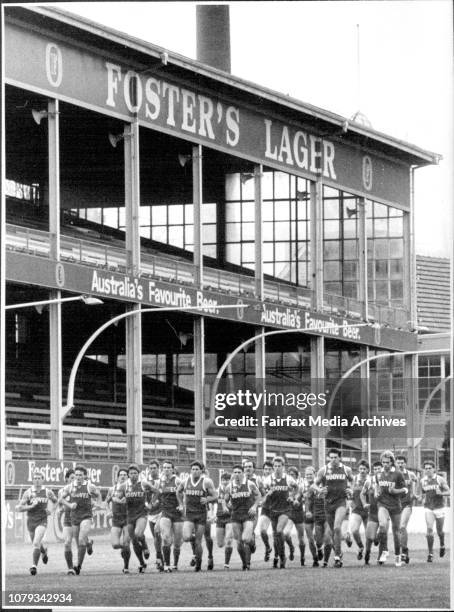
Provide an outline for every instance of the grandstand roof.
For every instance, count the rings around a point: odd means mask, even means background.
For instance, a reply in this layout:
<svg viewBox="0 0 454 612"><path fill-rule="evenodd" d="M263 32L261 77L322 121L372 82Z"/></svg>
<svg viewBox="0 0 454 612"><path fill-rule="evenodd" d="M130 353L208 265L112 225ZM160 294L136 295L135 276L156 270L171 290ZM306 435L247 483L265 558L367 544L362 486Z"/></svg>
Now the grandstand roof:
<svg viewBox="0 0 454 612"><path fill-rule="evenodd" d="M426 327L432 332L437 332L450 331L451 327L450 272L450 263L449 259L417 255L416 261L417 275L417 302L418 324L420 326Z"/></svg>

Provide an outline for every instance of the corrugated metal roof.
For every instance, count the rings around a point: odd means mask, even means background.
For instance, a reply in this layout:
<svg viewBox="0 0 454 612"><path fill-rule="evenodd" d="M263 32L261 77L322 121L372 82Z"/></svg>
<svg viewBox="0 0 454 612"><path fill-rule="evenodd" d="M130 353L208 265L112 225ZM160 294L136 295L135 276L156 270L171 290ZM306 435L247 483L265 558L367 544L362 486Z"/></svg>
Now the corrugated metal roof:
<svg viewBox="0 0 454 612"><path fill-rule="evenodd" d="M210 81L212 86L234 90L236 94L251 95L261 100L277 105L291 113L300 113L337 130L342 127L349 126L343 137L359 144L367 144L416 166L439 163L441 156L387 135L331 112L303 102L291 97L242 79L145 41L141 40L74 14L49 6L31 6L9 7L5 15L12 14L24 18L40 17L58 21L63 26L76 28L88 35L95 36L102 45L117 45L124 51L126 47L135 52L146 55L160 62L162 55L166 53L166 68L192 73L199 79Z"/></svg>
<svg viewBox="0 0 454 612"><path fill-rule="evenodd" d="M450 331L451 322L450 275L450 263L449 259L417 255L416 262L417 284L417 309L418 325L426 327L432 332Z"/></svg>

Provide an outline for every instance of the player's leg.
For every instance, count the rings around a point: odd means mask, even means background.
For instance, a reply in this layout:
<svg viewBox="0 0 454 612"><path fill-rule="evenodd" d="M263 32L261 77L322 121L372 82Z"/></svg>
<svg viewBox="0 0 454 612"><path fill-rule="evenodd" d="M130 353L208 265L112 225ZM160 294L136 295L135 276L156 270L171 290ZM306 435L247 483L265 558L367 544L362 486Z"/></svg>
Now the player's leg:
<svg viewBox="0 0 454 612"><path fill-rule="evenodd" d="M268 531L271 522L269 516L262 513L259 520L259 530L261 538L265 546L265 556L264 561L268 561L270 557L271 551L272 550L270 545Z"/></svg>
<svg viewBox="0 0 454 612"><path fill-rule="evenodd" d="M110 537L111 543L112 548L116 550L122 548L121 535L122 537L122 528L117 526L112 526L111 529Z"/></svg>
<svg viewBox="0 0 454 612"><path fill-rule="evenodd" d="M396 567L400 567L402 565L401 554L400 528L401 520L401 512L390 514L391 525L392 529L394 547L395 559L395 563Z"/></svg>
<svg viewBox="0 0 454 612"><path fill-rule="evenodd" d="M289 560L293 560L294 558L294 552L295 550L291 535L294 526L294 522L293 520L289 518L289 519L283 533L284 537L284 540L287 544L289 548Z"/></svg>
<svg viewBox="0 0 454 612"><path fill-rule="evenodd" d="M253 543L254 521L251 519L243 522L242 529L241 539L242 539L245 562L246 567L242 569L250 570L250 568L252 547Z"/></svg>
<svg viewBox="0 0 454 612"><path fill-rule="evenodd" d="M205 521L200 523L196 523L194 530L195 542L194 544L196 560L195 571L200 571L201 569L203 553L202 540L205 533Z"/></svg>
<svg viewBox="0 0 454 612"><path fill-rule="evenodd" d="M309 532L314 539L317 552L317 557L319 561L323 560L323 544L325 527L324 524L319 521L314 521L314 523L306 523L305 526L306 533L309 541Z"/></svg>
<svg viewBox="0 0 454 612"><path fill-rule="evenodd" d="M231 526L231 530L232 540L236 542L237 546L237 550L241 560L243 568L245 565L245 561L243 545L241 537L242 533L242 524L236 521L232 521L230 524Z"/></svg>
<svg viewBox="0 0 454 612"><path fill-rule="evenodd" d="M84 560L85 555L87 550L88 538L92 525L92 518L90 517L82 520L79 525L78 548L78 557L76 573L80 573L81 568Z"/></svg>
<svg viewBox="0 0 454 612"><path fill-rule="evenodd" d="M440 544L440 557L444 557L446 551L445 547L444 524L444 508L434 511L436 529Z"/></svg>
<svg viewBox="0 0 454 612"><path fill-rule="evenodd" d="M361 560L363 556L364 547L361 536L360 531L361 526L363 522L361 515L355 512L352 512L350 518L350 532L352 536L358 547L358 554L357 556L358 560Z"/></svg>
<svg viewBox="0 0 454 612"><path fill-rule="evenodd" d="M411 516L412 512L412 506L408 505L402 509L399 531L400 541L401 546L402 550L402 559L405 563L409 563L408 536L407 526Z"/></svg>
<svg viewBox="0 0 454 612"><path fill-rule="evenodd" d="M233 523L229 521L225 526L225 555L224 568L227 569L229 568L230 561L233 550L233 542L234 538L233 533Z"/></svg>
<svg viewBox="0 0 454 612"><path fill-rule="evenodd" d="M67 525L63 527L64 554L65 559L67 566L69 575L74 575L73 560L72 546L73 532L73 528Z"/></svg>
<svg viewBox="0 0 454 612"><path fill-rule="evenodd" d="M377 537L378 527L378 521L376 521L369 519L366 526L366 530L365 535L366 539L365 554L364 559L366 565L369 565L372 545Z"/></svg>
<svg viewBox="0 0 454 612"><path fill-rule="evenodd" d="M378 511L378 520L379 526L378 530L379 550L379 564L382 565L386 561L388 554L388 534L390 515L388 510L384 506L379 506Z"/></svg>
<svg viewBox="0 0 454 612"><path fill-rule="evenodd" d="M172 524L172 520L168 517L163 516L160 520L160 529L162 545L162 553L164 565L164 572L170 572L171 570L170 566L171 548L173 535Z"/></svg>
<svg viewBox="0 0 454 612"><path fill-rule="evenodd" d="M345 518L347 511L346 505L339 505L335 510L334 515L333 530L332 528L335 559L335 567L342 567L342 560L341 562L342 554L341 546L342 536L342 524Z"/></svg>
<svg viewBox="0 0 454 612"><path fill-rule="evenodd" d="M323 539L324 543L323 560L323 567L327 567L328 565L330 555L333 548L333 542L332 529L327 519L324 524L324 532ZM333 516L332 524L334 524L334 518Z"/></svg>
<svg viewBox="0 0 454 612"><path fill-rule="evenodd" d="M155 549L156 559L156 566L161 572L163 568L162 554L161 547L162 546L160 533L158 536L157 516L156 515L153 519L149 518L149 526L153 541ZM144 556L147 555L147 558L149 558L149 550L145 540L146 549L144 549Z"/></svg>
<svg viewBox="0 0 454 612"><path fill-rule="evenodd" d="M286 562L285 554L284 531L289 519L288 515L284 514L280 514L277 519L275 531L276 535L276 541L278 548L278 552L280 560L280 568L283 569L285 568L285 560Z"/></svg>
<svg viewBox="0 0 454 612"><path fill-rule="evenodd" d="M128 524L128 531L132 544L133 549L136 556L139 562L139 573L143 573L146 567L146 564L143 555L143 548L142 543L140 539L144 532L146 525L147 521L146 517L140 517L133 521Z"/></svg>
<svg viewBox="0 0 454 612"><path fill-rule="evenodd" d="M214 545L211 533L211 523L207 521L205 524L204 536L208 554L208 559L207 570L213 570L214 565L213 556L213 547Z"/></svg>
<svg viewBox="0 0 454 612"><path fill-rule="evenodd" d="M425 512L426 528L427 526L426 536L428 547L428 556L427 561L432 563L433 559L434 532L433 530L435 522L435 515L433 511L427 508L426 507Z"/></svg>
<svg viewBox="0 0 454 612"><path fill-rule="evenodd" d="M130 537L128 528L127 524L121 528L121 556L123 560L124 565L123 569L123 573L129 573L129 561L131 556L130 543Z"/></svg>
<svg viewBox="0 0 454 612"><path fill-rule="evenodd" d="M217 547L222 549L225 545L225 537L226 525L223 523L217 523L216 526L216 539Z"/></svg>
<svg viewBox="0 0 454 612"><path fill-rule="evenodd" d="M34 576L37 572L37 567L41 553L40 548L40 542L36 536L37 531L39 526L38 527L29 527L29 532L30 538L32 542L32 565L30 568L30 574Z"/></svg>
<svg viewBox="0 0 454 612"><path fill-rule="evenodd" d="M176 570L178 569L178 564L180 555L181 547L183 536L183 521L173 521L173 530L174 560L173 569Z"/></svg>

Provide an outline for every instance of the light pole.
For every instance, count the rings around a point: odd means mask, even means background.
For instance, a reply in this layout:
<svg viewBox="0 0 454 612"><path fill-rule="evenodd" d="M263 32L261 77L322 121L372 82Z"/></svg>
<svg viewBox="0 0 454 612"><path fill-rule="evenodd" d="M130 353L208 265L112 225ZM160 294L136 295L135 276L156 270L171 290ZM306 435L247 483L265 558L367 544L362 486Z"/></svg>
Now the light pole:
<svg viewBox="0 0 454 612"><path fill-rule="evenodd" d="M214 420L214 412L215 400L220 381L226 369L233 359L239 352L258 339L281 334L298 333L302 333L308 331L314 331L309 326L308 328L276 330L262 332L246 340L236 347L232 353L230 353L218 371L214 381L211 393L210 408L210 419ZM257 440L257 464L260 465L266 460L266 438L263 434L263 438ZM340 325L337 329L343 329L353 327L372 327L373 325L369 323L359 323L357 324L350 324ZM260 417L264 414L264 405L262 404ZM317 465L320 462L318 457L313 459Z"/></svg>
<svg viewBox="0 0 454 612"><path fill-rule="evenodd" d="M116 316L112 318L102 325L89 337L80 350L74 362L72 367L68 384L66 405L61 406L60 417L60 428L65 417L74 406L74 390L76 377L79 366L87 350L96 338L109 326L121 320L132 316L155 312L183 311L192 310L197 311L203 315L205 310L199 306L188 306L183 309L179 306L175 307L155 307L129 311ZM203 439L204 433L204 407L202 402L202 406L195 406L195 441L196 451L205 463ZM233 304L229 305L219 305L215 308L222 310L244 308L249 308L250 306L246 304ZM132 459L138 463L142 463L142 457L137 456ZM138 407L127 406L127 410L134 410ZM139 454L142 455L141 444Z"/></svg>
<svg viewBox="0 0 454 612"><path fill-rule="evenodd" d="M87 305L96 305L101 304L104 302L96 297L85 295L81 295L77 296L58 299L52 299L30 302L15 304L11 304L3 306L5 310L22 308L31 307L43 306L53 304L58 304L73 301L83 301Z"/></svg>
<svg viewBox="0 0 454 612"><path fill-rule="evenodd" d="M357 369L363 364L385 358L391 358L397 356L403 356L434 353L438 354L441 350L437 349L428 349L426 350L406 351L402 352L381 354L368 357L360 361L343 374L336 384L331 395L327 406L328 418L331 417L332 408L335 398L340 387L344 381L346 379ZM370 465L371 453L371 445L370 436L368 436L368 460ZM411 420L411 439L414 439L413 417Z"/></svg>

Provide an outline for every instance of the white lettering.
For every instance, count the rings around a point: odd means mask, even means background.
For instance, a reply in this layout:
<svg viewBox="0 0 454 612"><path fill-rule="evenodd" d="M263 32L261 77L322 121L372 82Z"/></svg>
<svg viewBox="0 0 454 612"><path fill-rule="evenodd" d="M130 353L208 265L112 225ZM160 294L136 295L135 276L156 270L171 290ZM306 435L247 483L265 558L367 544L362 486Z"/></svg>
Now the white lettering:
<svg viewBox="0 0 454 612"><path fill-rule="evenodd" d="M158 117L160 113L161 103L160 101L161 85L160 81L152 77L146 80L145 91L145 95L148 102L155 108L151 112L149 105L145 103L145 114L148 119L154 120ZM156 87L156 91L153 90L152 87Z"/></svg>
<svg viewBox="0 0 454 612"><path fill-rule="evenodd" d="M232 146L236 146L239 141L240 132L239 127L239 112L238 108L233 107L229 106L226 112L226 122L227 126L226 135L226 141L228 145Z"/></svg>
<svg viewBox="0 0 454 612"><path fill-rule="evenodd" d="M194 108L196 100L195 98L195 94L185 89L181 89L182 99L182 129L192 133L196 133L196 124L194 118Z"/></svg>
<svg viewBox="0 0 454 612"><path fill-rule="evenodd" d="M214 108L212 100L204 96L200 95L198 96L199 102L199 135L206 137L208 137L213 140L215 139L215 135L213 129L211 120L214 112Z"/></svg>
<svg viewBox="0 0 454 612"><path fill-rule="evenodd" d="M122 77L121 72L120 66L108 62L105 63L108 72L107 79L107 85L108 93L106 103L109 106L115 107L116 105L114 97L118 92L118 82L120 82Z"/></svg>

